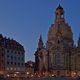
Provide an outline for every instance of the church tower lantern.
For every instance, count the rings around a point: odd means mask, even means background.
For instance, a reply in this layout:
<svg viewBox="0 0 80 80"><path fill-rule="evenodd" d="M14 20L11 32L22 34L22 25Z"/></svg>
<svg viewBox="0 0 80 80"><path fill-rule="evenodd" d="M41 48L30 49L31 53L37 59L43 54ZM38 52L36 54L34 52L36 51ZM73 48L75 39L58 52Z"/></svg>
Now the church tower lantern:
<svg viewBox="0 0 80 80"><path fill-rule="evenodd" d="M55 16L56 14L56 18L55 21L60 24L62 22L64 22L64 10L61 6L60 3L59 5L56 9Z"/></svg>

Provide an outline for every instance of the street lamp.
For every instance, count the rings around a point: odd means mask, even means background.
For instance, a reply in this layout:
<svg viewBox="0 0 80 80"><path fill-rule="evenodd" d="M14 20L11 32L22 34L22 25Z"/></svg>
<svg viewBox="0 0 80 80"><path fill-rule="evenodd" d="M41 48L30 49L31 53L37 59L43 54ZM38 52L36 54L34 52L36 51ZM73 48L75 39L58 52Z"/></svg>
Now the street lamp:
<svg viewBox="0 0 80 80"><path fill-rule="evenodd" d="M27 75L29 75L29 72L27 72Z"/></svg>
<svg viewBox="0 0 80 80"><path fill-rule="evenodd" d="M11 75L7 74L7 78L8 77Z"/></svg>

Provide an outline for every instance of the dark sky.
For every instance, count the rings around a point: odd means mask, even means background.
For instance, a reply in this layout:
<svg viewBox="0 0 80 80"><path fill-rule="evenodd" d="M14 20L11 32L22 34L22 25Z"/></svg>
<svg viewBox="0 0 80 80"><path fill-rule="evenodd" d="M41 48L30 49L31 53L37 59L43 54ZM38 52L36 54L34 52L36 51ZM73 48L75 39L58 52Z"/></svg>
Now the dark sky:
<svg viewBox="0 0 80 80"><path fill-rule="evenodd" d="M60 0L0 0L0 33L4 35L2 36L6 36L12 38L13 38L19 42L24 46L26 53L25 51L26 58L25 56L25 61L27 61L31 59L32 60L34 60L34 53L37 48L37 45L40 34L42 34L43 39L44 43L46 43L48 30L51 24L54 23L55 15L54 13L56 8L59 4L59 2ZM80 30L80 0L62 0L61 4L65 11L65 18L67 23L68 21L68 23L71 27L74 34L74 41L76 45L76 41L77 42Z"/></svg>

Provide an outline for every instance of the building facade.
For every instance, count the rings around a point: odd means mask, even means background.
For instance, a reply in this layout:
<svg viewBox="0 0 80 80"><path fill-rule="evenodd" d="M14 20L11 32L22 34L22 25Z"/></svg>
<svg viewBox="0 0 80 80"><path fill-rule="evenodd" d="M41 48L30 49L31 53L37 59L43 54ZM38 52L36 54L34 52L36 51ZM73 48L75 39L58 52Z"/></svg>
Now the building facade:
<svg viewBox="0 0 80 80"><path fill-rule="evenodd" d="M71 29L71 28L68 23L66 23L64 15L64 10L61 6L60 4L56 9L55 14L55 18L54 25L53 23L49 29L48 34L48 38L46 43L46 47L45 48L42 40L42 38L40 35L40 39L39 39L37 51L35 53L35 73L41 75L39 76L43 75L48 76L46 75L59 76L80 76L80 62L79 64L80 58L80 36L79 34L78 46L76 47L74 46L73 33Z"/></svg>
<svg viewBox="0 0 80 80"><path fill-rule="evenodd" d="M27 61L25 64L25 76L28 77L33 77L34 75L34 62L30 60L31 61Z"/></svg>
<svg viewBox="0 0 80 80"><path fill-rule="evenodd" d="M20 75L20 74L24 72L25 68L25 56L24 51L25 53L23 46L15 40L9 38L3 37L1 34L0 37L0 74L2 74L9 77L12 76L10 77L15 77Z"/></svg>

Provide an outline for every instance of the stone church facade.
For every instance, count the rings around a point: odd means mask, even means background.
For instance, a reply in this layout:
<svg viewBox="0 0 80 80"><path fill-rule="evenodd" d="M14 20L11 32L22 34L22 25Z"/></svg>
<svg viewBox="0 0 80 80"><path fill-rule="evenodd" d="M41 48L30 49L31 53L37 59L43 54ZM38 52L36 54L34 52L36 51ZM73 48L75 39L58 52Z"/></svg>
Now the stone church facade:
<svg viewBox="0 0 80 80"><path fill-rule="evenodd" d="M56 9L55 14L55 18L54 25L53 23L49 29L48 34L48 38L46 43L46 47L45 48L42 40L42 39L41 35L38 43L38 47L35 53L35 73L39 75L40 76L45 75L45 76L49 75L54 76L80 76L80 36L79 34L78 45L77 47L74 46L73 33L71 29L71 28L68 23L65 22L64 11L64 10L61 6L60 4Z"/></svg>

